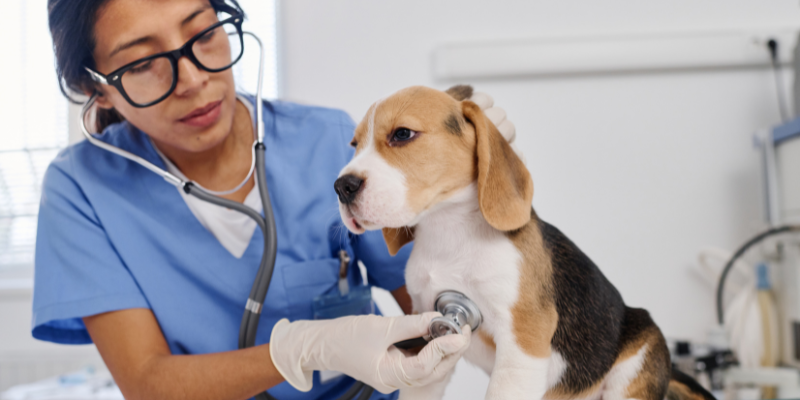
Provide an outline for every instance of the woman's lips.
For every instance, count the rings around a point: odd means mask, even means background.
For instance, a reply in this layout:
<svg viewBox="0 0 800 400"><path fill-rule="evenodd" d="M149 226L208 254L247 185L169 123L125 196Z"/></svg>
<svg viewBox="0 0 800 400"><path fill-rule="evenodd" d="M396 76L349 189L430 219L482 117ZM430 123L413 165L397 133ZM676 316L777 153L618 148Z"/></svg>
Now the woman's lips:
<svg viewBox="0 0 800 400"><path fill-rule="evenodd" d="M216 121L220 115L222 100L210 103L205 106L196 109L179 120L181 122L194 127L205 127L210 125Z"/></svg>

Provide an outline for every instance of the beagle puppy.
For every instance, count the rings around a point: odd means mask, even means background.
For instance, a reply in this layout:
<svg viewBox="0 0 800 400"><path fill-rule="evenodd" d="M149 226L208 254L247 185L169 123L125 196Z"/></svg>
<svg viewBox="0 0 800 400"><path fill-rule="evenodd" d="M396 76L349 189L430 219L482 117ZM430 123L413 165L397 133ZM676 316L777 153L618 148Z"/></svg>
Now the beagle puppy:
<svg viewBox="0 0 800 400"><path fill-rule="evenodd" d="M616 289L589 258L558 229L540 219L532 208L533 184L529 171L480 108L470 100L472 87L458 85L444 92L424 87L409 87L373 104L357 127L351 144L356 148L355 156L342 170L335 184L341 217L348 229L355 234L380 229L393 256L407 242L415 243L404 274L415 312L433 311L436 295L447 290L460 291L475 302L483 315L483 322L464 357L491 376L486 399L650 399L714 399L690 378L671 369L670 355L662 334L645 310L627 307ZM401 390L400 399L441 399L450 377L436 384Z"/></svg>

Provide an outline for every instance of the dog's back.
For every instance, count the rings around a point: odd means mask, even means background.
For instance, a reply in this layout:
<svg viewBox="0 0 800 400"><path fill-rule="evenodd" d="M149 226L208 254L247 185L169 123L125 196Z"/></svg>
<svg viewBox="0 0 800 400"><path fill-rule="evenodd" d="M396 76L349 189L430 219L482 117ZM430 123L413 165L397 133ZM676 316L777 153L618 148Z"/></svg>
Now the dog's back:
<svg viewBox="0 0 800 400"><path fill-rule="evenodd" d="M548 391L547 398L578 398L612 392L628 398L647 399L715 399L689 376L672 369L669 351L661 332L646 310L626 307L619 293L598 268L580 249L555 227L537 218L533 213L531 224L536 224L543 238L544 246L549 254L553 268L553 294L559 317L557 328L552 340L552 346L564 359L566 366L557 385ZM631 370L639 370L635 375L627 376Z"/></svg>

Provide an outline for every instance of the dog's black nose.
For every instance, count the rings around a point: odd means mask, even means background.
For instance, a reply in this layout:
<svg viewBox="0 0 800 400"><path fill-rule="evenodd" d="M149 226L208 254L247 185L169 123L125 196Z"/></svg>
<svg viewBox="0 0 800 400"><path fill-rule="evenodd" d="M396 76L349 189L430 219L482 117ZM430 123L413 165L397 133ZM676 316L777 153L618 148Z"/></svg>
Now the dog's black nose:
<svg viewBox="0 0 800 400"><path fill-rule="evenodd" d="M346 204L352 203L355 199L364 181L357 176L348 174L337 179L334 184L334 188L338 196L341 203Z"/></svg>

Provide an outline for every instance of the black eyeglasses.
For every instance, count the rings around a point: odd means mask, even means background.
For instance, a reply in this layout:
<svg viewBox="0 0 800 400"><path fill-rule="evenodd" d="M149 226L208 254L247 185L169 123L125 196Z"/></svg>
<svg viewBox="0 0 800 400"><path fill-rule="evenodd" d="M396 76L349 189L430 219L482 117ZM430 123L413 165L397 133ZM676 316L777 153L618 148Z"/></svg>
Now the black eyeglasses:
<svg viewBox="0 0 800 400"><path fill-rule="evenodd" d="M85 67L95 82L114 86L131 105L141 108L154 105L164 100L175 90L178 80L178 61L185 56L197 67L208 72L220 72L229 68L241 59L244 50L242 25L243 21L243 13L239 13L212 25L193 37L178 49L149 56L130 63L106 75Z"/></svg>

